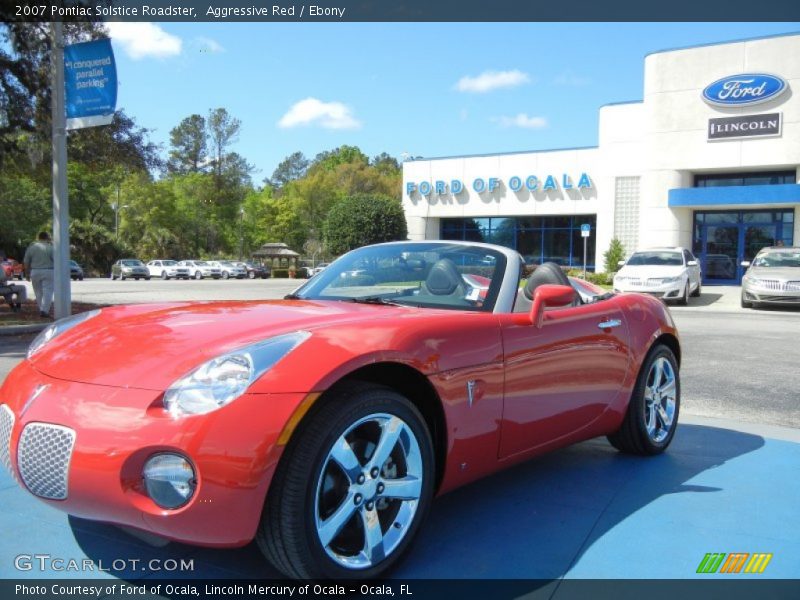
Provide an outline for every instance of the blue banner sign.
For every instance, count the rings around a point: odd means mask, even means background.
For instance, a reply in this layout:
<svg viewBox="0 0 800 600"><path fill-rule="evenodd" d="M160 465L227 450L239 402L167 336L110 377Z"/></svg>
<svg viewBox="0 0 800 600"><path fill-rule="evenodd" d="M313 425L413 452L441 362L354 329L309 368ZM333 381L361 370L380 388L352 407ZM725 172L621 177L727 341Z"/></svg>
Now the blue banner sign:
<svg viewBox="0 0 800 600"><path fill-rule="evenodd" d="M749 73L729 76L711 83L703 91L703 99L710 104L720 106L735 106L759 104L775 98L787 89L787 84L785 80L779 77L767 74Z"/></svg>
<svg viewBox="0 0 800 600"><path fill-rule="evenodd" d="M101 39L92 41L64 46L65 101L66 105L67 129L74 129L111 124L116 107L117 95L117 81L115 61L110 39Z"/></svg>
<svg viewBox="0 0 800 600"><path fill-rule="evenodd" d="M468 183L472 190L478 194L495 192L498 188L502 189L504 185L513 192L529 191L529 192L557 190L584 189L592 188L592 182L587 173L581 172L576 181L568 174L562 174L560 178L552 175L541 178L534 175L529 175L525 177L515 176L510 177L505 185L501 179L494 177L485 178L479 177ZM410 181L406 182L406 192L410 197L416 190L423 196L427 196L433 193L438 196L450 194L458 196L465 188L464 183L457 178L450 181L437 180L432 183L427 181L417 182Z"/></svg>

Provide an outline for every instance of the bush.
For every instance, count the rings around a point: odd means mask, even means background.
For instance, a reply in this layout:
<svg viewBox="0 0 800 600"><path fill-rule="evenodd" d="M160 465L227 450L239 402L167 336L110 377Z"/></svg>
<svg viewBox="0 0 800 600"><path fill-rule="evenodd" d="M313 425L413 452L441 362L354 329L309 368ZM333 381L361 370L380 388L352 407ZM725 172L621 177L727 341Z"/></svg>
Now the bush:
<svg viewBox="0 0 800 600"><path fill-rule="evenodd" d="M340 254L365 245L407 239L407 229L405 217L401 204L397 199L382 195L369 195L364 194L347 197L331 207L324 225L325 244L332 254Z"/></svg>
<svg viewBox="0 0 800 600"><path fill-rule="evenodd" d="M582 269L570 269L567 273L568 276L584 279L592 283L605 286L613 285L613 273L610 272L600 273L587 272L585 278L584 278Z"/></svg>
<svg viewBox="0 0 800 600"><path fill-rule="evenodd" d="M625 248L619 239L615 237L611 241L608 250L603 254L605 271L608 273L614 273L619 270L619 261L625 260Z"/></svg>

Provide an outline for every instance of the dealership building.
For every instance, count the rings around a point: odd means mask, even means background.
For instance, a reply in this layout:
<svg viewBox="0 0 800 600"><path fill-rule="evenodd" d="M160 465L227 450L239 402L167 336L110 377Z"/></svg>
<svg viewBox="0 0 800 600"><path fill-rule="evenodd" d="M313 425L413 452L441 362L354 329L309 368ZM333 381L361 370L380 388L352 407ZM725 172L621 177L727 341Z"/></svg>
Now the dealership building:
<svg viewBox="0 0 800 600"><path fill-rule="evenodd" d="M599 111L599 145L595 147L408 160L403 163L403 203L411 239L461 239L486 241L516 248L530 264L552 260L564 265L583 266L582 228L590 227L586 259L590 268L602 269L602 255L616 236L628 251L652 246L682 246L692 249L702 262L704 283L739 283L743 272L740 262L751 258L762 247L779 243L787 246L800 243L800 33L657 52L644 57L644 100L602 106Z"/></svg>

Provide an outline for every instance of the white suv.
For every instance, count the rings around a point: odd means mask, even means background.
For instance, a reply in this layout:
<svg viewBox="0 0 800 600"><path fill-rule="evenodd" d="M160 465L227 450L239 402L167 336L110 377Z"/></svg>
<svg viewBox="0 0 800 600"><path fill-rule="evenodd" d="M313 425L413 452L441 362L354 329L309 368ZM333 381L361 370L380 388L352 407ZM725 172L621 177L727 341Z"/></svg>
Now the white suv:
<svg viewBox="0 0 800 600"><path fill-rule="evenodd" d="M701 270L698 261L689 250L679 247L671 248L655 248L636 251L625 261L619 262L623 265L614 278L613 287L615 292L638 292L647 293L668 300L676 300L679 304L686 305L690 296L701 296Z"/></svg>

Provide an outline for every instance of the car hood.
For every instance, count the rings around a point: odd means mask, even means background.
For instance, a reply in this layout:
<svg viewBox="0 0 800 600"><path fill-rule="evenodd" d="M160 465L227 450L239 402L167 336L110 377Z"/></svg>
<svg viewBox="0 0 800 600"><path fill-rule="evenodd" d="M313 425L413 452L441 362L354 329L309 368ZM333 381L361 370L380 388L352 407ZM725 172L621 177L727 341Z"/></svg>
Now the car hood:
<svg viewBox="0 0 800 600"><path fill-rule="evenodd" d="M325 302L289 300L256 302L222 302L119 306L103 309L99 315L65 332L45 346L30 359L32 366L46 375L60 379L108 386L157 390L162 390L207 360L240 347L281 334L301 330L312 331L317 328L355 321L373 322L377 319L396 317L399 311L415 310L401 307L386 307L331 301Z"/></svg>
<svg viewBox="0 0 800 600"><path fill-rule="evenodd" d="M786 267L782 268L778 267L751 267L747 272L747 276L762 279L767 279L787 281L800 281L800 268L794 267Z"/></svg>
<svg viewBox="0 0 800 600"><path fill-rule="evenodd" d="M654 278L674 277L682 275L685 269L683 266L654 265L655 266L643 265L638 265L634 266L625 266L616 274L625 277Z"/></svg>

